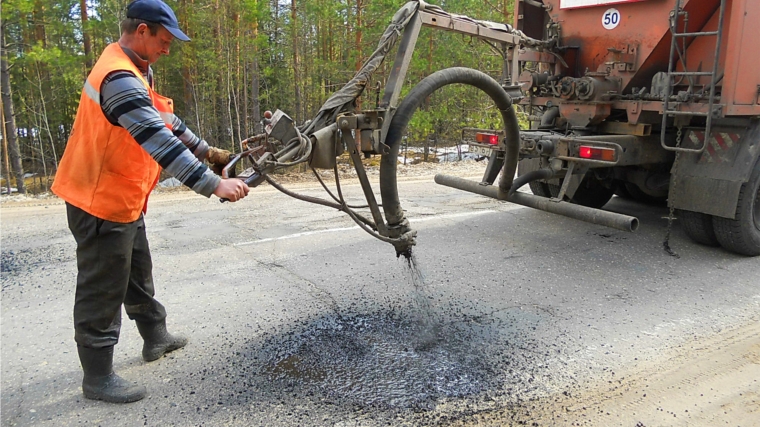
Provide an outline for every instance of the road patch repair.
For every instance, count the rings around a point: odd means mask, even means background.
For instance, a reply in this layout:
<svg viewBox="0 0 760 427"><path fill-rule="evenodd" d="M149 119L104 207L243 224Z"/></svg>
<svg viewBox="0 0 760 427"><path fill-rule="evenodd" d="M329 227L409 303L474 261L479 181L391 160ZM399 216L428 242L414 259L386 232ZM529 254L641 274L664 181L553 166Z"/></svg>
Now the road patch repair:
<svg viewBox="0 0 760 427"><path fill-rule="evenodd" d="M358 417L374 424L413 419L423 423L451 421L482 411L514 406L514 419L530 419L523 406L524 402L553 391L552 386L561 383L566 387L571 378L557 378L564 367L561 342L545 342L530 333L542 320L540 312L532 313L521 308L490 309L481 301L454 301L426 290L422 272L413 260L399 260L406 270L412 297L385 301L369 309L357 306L341 308L325 292L317 296L330 308L319 315L255 334L256 338L245 344L238 343L237 349L219 365L228 367L224 375L216 375L210 385L219 387L219 405L267 408L268 417L274 412L278 423L289 422L322 425L331 425L345 419ZM283 407L282 414L270 409Z"/></svg>

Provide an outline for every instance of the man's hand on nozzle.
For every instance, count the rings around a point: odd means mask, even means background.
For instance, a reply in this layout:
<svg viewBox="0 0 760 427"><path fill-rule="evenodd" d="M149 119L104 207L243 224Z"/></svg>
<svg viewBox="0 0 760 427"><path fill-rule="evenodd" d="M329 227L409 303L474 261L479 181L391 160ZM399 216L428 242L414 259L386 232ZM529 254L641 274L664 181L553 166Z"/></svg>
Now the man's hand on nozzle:
<svg viewBox="0 0 760 427"><path fill-rule="evenodd" d="M222 179L213 194L224 200L225 199L234 202L239 200L247 196L249 192L249 188L242 180L234 178Z"/></svg>
<svg viewBox="0 0 760 427"><path fill-rule="evenodd" d="M225 150L214 147L209 147L206 158L210 165L214 173L221 176L223 168L231 161L233 154L229 151Z"/></svg>

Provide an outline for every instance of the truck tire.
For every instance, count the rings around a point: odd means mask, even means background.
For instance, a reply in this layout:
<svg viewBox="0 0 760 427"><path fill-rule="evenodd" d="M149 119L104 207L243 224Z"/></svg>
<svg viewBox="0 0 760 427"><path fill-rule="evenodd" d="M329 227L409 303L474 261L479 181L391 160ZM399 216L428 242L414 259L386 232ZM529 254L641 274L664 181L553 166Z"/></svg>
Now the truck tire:
<svg viewBox="0 0 760 427"><path fill-rule="evenodd" d="M573 203L588 207L599 209L605 205L611 199L614 194L614 188L605 186L605 182L598 179L592 174L587 174L579 187L576 191L571 201Z"/></svg>
<svg viewBox="0 0 760 427"><path fill-rule="evenodd" d="M598 180L595 177L587 175L571 200L565 196L565 201L584 206L594 208L601 208L611 199L614 194L614 190L606 187ZM532 193L538 196L552 198L556 198L559 194L563 180L559 178L559 185L548 183L544 181L536 181L529 183Z"/></svg>
<svg viewBox="0 0 760 427"><path fill-rule="evenodd" d="M718 217L713 217L713 224L717 240L727 250L740 254L750 256L760 256L760 159L755 165L754 170L748 182L742 185L737 203L735 219L730 219Z"/></svg>
<svg viewBox="0 0 760 427"><path fill-rule="evenodd" d="M631 197L634 200L645 204L652 205L664 205L668 198L663 198L652 196L648 194L643 191L635 184L628 182L623 184L626 191Z"/></svg>
<svg viewBox="0 0 760 427"><path fill-rule="evenodd" d="M534 181L529 183L529 188L533 194L542 197L552 197L548 187L548 184L540 181Z"/></svg>
<svg viewBox="0 0 760 427"><path fill-rule="evenodd" d="M616 184L614 194L624 199L629 200L634 200L634 198L631 194L627 189L624 181L617 181Z"/></svg>
<svg viewBox="0 0 760 427"><path fill-rule="evenodd" d="M690 211L681 211L680 218L685 232L690 239L695 242L703 245L715 247L720 246L715 233L713 225L713 216L702 213Z"/></svg>

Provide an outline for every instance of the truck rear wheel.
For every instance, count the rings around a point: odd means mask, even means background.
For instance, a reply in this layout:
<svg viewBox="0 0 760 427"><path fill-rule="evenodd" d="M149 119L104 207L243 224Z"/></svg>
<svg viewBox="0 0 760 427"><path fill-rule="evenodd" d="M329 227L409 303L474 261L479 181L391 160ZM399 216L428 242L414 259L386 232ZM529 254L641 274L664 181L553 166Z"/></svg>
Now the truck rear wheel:
<svg viewBox="0 0 760 427"><path fill-rule="evenodd" d="M627 189L624 181L617 181L615 185L615 187L614 194L624 199L629 200L634 200L634 198L632 194Z"/></svg>
<svg viewBox="0 0 760 427"><path fill-rule="evenodd" d="M597 179L592 175L587 175L575 193L574 197L569 200L565 195L565 201L584 206L594 208L601 208L611 199L614 194L614 190L610 188L605 187L603 183ZM538 196L556 198L559 194L563 180L559 178L559 185L548 183L544 181L536 181L529 183L532 193Z"/></svg>
<svg viewBox="0 0 760 427"><path fill-rule="evenodd" d="M690 239L695 242L703 245L715 247L720 246L720 244L716 236L713 225L713 216L703 213L688 211L681 211L680 218L685 232Z"/></svg>
<svg viewBox="0 0 760 427"><path fill-rule="evenodd" d="M713 224L717 240L727 250L740 254L750 256L760 256L760 159L756 164L749 181L743 185L740 191L736 209L735 220L718 217L713 217Z"/></svg>
<svg viewBox="0 0 760 427"><path fill-rule="evenodd" d="M549 189L548 184L540 181L534 181L529 183L529 187L532 193L535 195L543 197L552 197Z"/></svg>
<svg viewBox="0 0 760 427"><path fill-rule="evenodd" d="M606 186L604 181L597 179L593 174L589 173L585 177L576 191L572 199L572 203L578 204L583 206L600 209L611 199L614 194L614 188Z"/></svg>
<svg viewBox="0 0 760 427"><path fill-rule="evenodd" d="M634 200L645 204L654 205L664 205L668 198L662 198L649 195L639 188L636 184L628 182L624 182L623 185L628 195Z"/></svg>

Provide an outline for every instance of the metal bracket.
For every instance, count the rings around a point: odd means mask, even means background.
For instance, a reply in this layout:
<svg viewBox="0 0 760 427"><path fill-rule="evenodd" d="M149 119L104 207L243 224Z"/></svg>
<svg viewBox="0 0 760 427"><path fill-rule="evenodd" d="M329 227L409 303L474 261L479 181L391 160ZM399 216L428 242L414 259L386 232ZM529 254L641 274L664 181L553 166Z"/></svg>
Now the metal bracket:
<svg viewBox="0 0 760 427"><path fill-rule="evenodd" d="M635 71L636 58L638 49L637 46L627 45L625 49L619 49L612 47L608 48L608 56L610 60L605 62L605 64L618 71Z"/></svg>
<svg viewBox="0 0 760 427"><path fill-rule="evenodd" d="M573 162L568 162L568 169L557 197L554 201L559 202L563 201L565 195L567 194L568 198L572 198L580 185L586 173L589 169L589 165L584 165ZM576 172L576 167L578 168Z"/></svg>
<svg viewBox="0 0 760 427"><path fill-rule="evenodd" d="M422 25L422 21L420 17L420 13L416 12L411 19L404 31L401 43L399 45L394 63L384 91L384 95L379 107L387 111L382 125L381 140L377 147L384 145L391 122L396 110L402 87L412 58Z"/></svg>
<svg viewBox="0 0 760 427"><path fill-rule="evenodd" d="M341 132L343 140L346 146L357 173L362 189L364 193L373 217L377 231L384 236L388 236L388 231L378 205L376 198L372 189L358 151L355 140L351 134L351 130L342 128Z"/></svg>

